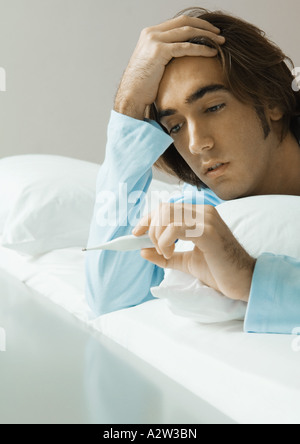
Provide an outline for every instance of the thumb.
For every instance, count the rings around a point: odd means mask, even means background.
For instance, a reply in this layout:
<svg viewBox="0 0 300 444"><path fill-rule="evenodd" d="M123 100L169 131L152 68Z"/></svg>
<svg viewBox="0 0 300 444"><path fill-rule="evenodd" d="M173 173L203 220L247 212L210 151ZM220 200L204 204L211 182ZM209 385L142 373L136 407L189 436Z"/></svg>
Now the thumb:
<svg viewBox="0 0 300 444"><path fill-rule="evenodd" d="M145 259L149 261L162 268L175 269L189 274L188 267L188 262L191 252L178 252L174 253L170 259L167 259L157 253L157 251L154 247L153 249L141 249L141 256Z"/></svg>

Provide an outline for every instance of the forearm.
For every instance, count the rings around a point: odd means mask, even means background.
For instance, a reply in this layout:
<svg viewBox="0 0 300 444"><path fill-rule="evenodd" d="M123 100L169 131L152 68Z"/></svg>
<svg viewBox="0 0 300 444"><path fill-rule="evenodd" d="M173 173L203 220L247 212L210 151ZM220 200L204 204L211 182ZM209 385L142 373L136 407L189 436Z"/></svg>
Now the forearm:
<svg viewBox="0 0 300 444"><path fill-rule="evenodd" d="M157 124L144 121L139 121L112 111L108 129L108 139L105 160L99 171L97 182L96 199L93 218L94 230L91 234L89 243L94 241L101 243L112 239L119 232L128 234L136 224L135 215L139 214L146 197L147 192L152 180L152 166L172 142L171 138L163 132ZM109 216L113 216L113 220L108 220L109 223L105 223Z"/></svg>
<svg viewBox="0 0 300 444"><path fill-rule="evenodd" d="M146 107L142 102L141 104L132 97L130 97L122 91L123 86L121 84L115 100L114 111L125 115L138 120L144 120Z"/></svg>
<svg viewBox="0 0 300 444"><path fill-rule="evenodd" d="M133 191L146 193L152 178L152 166L170 145L174 142L158 125L154 126L143 120L146 108L155 102L159 86L167 64L173 57L194 56L215 57L218 51L205 45L186 43L190 38L208 36L220 44L224 44L224 37L219 37L220 30L204 20L183 16L163 24L143 30L135 50L123 77L117 94L108 133L108 143L105 161L99 173L97 184L97 197L88 246L107 241L131 231L133 227L128 218L137 223L136 217L141 207L141 203L131 202L130 195ZM135 253L122 254L105 252L89 252L87 256L86 265L87 287L87 298L94 311L99 314L136 304L148 297L151 285L157 285L162 277L163 270L150 264ZM116 223L101 225L109 209L116 215ZM120 196L119 188L120 184L125 195ZM112 196L105 202L105 196ZM141 194L141 201L146 197Z"/></svg>
<svg viewBox="0 0 300 444"><path fill-rule="evenodd" d="M93 247L123 235L130 234L139 217L152 177L152 165L170 144L170 139L164 132L147 122L139 122L127 117L113 113L108 130L108 141L105 161L99 172L97 182L97 194L88 243L88 247ZM95 251L86 253L86 295L90 306L97 315L106 313L141 303L149 298L151 285L158 285L163 277L163 271L143 260L138 252L117 252Z"/></svg>

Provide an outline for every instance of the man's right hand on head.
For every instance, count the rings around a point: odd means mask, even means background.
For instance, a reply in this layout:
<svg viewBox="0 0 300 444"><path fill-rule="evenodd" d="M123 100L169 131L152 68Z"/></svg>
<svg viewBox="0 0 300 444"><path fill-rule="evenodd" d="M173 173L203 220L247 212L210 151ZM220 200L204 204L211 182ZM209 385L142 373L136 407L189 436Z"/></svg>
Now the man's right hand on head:
<svg viewBox="0 0 300 444"><path fill-rule="evenodd" d="M217 50L208 46L189 43L189 40L196 38L208 38L221 45L225 42L224 37L220 36L220 30L208 22L198 18L183 15L159 25L147 28L142 31L136 48L132 56L122 79L116 96L114 109L118 112L140 120L144 120L146 107L155 102L160 82L163 76L166 65L174 58L188 56L216 57Z"/></svg>

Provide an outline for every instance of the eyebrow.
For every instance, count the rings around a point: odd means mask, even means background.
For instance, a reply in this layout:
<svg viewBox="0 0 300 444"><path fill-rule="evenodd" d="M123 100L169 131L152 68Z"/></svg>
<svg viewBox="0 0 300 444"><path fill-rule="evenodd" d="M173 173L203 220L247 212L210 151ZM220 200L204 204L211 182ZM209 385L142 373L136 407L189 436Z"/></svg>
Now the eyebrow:
<svg viewBox="0 0 300 444"><path fill-rule="evenodd" d="M216 92L221 90L228 91L228 90L224 85L218 84L213 84L215 85L210 85L203 87L200 88L192 94L186 98L185 103L187 104L191 104L202 98L207 94ZM161 110L158 113L158 120L160 121L162 118L167 117L173 115L177 113L177 109L171 109Z"/></svg>

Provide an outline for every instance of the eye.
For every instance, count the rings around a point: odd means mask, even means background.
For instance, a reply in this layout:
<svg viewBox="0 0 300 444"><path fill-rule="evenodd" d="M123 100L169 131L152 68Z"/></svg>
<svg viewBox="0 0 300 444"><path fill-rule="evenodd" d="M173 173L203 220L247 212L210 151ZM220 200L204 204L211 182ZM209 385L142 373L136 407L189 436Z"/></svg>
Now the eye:
<svg viewBox="0 0 300 444"><path fill-rule="evenodd" d="M172 134L177 134L180 130L182 128L182 124L179 124L177 125L172 128L171 129L169 132L170 136Z"/></svg>
<svg viewBox="0 0 300 444"><path fill-rule="evenodd" d="M225 108L226 105L225 104L221 104L216 106L206 109L208 110L204 111L207 113L215 113L219 111L224 108Z"/></svg>

